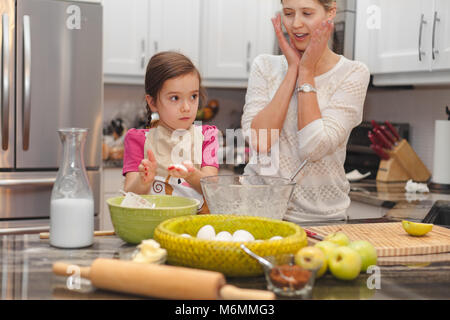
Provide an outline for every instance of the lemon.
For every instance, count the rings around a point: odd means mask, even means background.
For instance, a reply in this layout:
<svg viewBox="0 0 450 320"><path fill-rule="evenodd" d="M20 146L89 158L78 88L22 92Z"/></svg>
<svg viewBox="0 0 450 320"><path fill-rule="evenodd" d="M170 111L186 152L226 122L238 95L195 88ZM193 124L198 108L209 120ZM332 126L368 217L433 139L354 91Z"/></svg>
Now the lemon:
<svg viewBox="0 0 450 320"><path fill-rule="evenodd" d="M409 234L415 236L422 236L426 234L432 230L433 224L417 223L404 220L403 219L402 224L402 225L405 231Z"/></svg>

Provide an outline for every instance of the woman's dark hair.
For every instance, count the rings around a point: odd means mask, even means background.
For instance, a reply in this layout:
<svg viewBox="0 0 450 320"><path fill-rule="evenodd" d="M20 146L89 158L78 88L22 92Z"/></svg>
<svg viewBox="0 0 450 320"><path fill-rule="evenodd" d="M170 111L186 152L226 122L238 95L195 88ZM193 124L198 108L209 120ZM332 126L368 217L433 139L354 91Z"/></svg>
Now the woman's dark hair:
<svg viewBox="0 0 450 320"><path fill-rule="evenodd" d="M204 89L201 84L201 77L199 72L190 59L181 53L170 51L166 51L155 54L150 60L147 66L145 78L145 93L154 99L158 99L158 96L166 80L193 73L198 76L200 86L199 91L199 106L200 108L206 99L206 94ZM147 113L147 127L151 127L151 116L152 112L148 104L146 105Z"/></svg>

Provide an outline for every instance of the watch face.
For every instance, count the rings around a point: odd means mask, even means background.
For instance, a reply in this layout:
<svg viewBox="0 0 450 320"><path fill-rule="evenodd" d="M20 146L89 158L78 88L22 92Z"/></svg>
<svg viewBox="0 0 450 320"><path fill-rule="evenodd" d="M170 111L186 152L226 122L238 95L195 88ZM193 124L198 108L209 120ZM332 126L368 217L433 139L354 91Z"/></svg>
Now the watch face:
<svg viewBox="0 0 450 320"><path fill-rule="evenodd" d="M311 92L311 87L309 86L304 86L303 91L306 92Z"/></svg>

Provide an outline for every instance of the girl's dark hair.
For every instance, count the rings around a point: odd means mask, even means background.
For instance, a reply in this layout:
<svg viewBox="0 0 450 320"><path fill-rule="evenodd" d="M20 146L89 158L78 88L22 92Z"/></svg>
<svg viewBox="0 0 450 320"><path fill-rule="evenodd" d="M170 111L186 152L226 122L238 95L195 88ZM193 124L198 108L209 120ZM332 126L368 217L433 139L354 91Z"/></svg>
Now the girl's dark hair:
<svg viewBox="0 0 450 320"><path fill-rule="evenodd" d="M170 79L193 73L197 75L200 83L199 94L199 107L201 107L206 99L206 94L204 88L202 87L200 74L198 70L189 58L180 53L172 51L166 51L155 54L150 60L147 66L145 78L145 93L154 99L158 99L158 96L165 82ZM152 127L151 118L152 112L148 104L146 105L147 113L147 127Z"/></svg>
<svg viewBox="0 0 450 320"><path fill-rule="evenodd" d="M337 1L335 0L316 0L326 9L324 10L329 11L332 7L333 3ZM281 4L283 1L284 0L281 0Z"/></svg>

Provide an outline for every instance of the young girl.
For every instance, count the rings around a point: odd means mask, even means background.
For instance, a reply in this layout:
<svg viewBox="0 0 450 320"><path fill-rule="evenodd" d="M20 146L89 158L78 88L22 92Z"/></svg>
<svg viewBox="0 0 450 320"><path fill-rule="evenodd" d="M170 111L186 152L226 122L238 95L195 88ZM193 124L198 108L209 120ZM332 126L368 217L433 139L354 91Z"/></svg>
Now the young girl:
<svg viewBox="0 0 450 320"><path fill-rule="evenodd" d="M127 132L124 142L124 155L123 174L125 178L124 190L140 194L161 194L178 195L198 199L200 203L200 213L208 213L207 207L204 203L200 183L200 179L205 176L217 175L219 166L217 158L218 142L217 136L218 132L216 126L197 126L193 125L199 105L199 99L203 98L200 74L191 61L184 55L174 52L162 52L153 56L148 64L145 79L145 87L148 117L150 126L151 112L157 112L160 120L152 124L150 129L131 129Z"/></svg>

